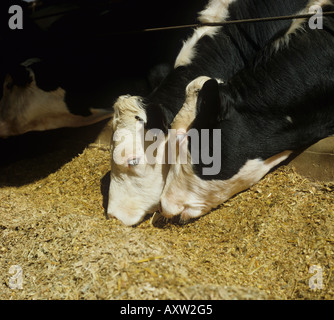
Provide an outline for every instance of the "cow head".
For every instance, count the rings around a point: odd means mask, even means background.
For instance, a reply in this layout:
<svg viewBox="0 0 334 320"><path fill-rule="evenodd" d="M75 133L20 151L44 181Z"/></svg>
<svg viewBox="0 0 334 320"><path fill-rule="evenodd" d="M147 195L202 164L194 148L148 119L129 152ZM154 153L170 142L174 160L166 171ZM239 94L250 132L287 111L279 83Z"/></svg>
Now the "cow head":
<svg viewBox="0 0 334 320"><path fill-rule="evenodd" d="M145 125L147 118L142 98L135 96L120 96L114 105L114 115L112 123L113 138L111 144L111 176L109 193L108 216L116 218L120 220L126 225L134 225L142 221L146 214L152 213L159 209L159 202L165 179L168 168L165 164L165 136L163 132L159 130L146 130Z"/></svg>
<svg viewBox="0 0 334 320"><path fill-rule="evenodd" d="M190 132L197 117L205 116L209 116L208 121L211 121L215 116L215 114L210 115L210 111L205 114L201 114L201 110L202 104L209 104L205 97L203 100L203 93L209 91L207 95L211 104L215 97L212 93L218 85L218 81L203 76L195 79L187 86L185 103L175 118L170 128L176 131L177 137L178 148L176 148L176 159L175 163L171 164L167 177L166 182L161 198L161 207L162 213L165 217L170 218L176 215L181 215L181 219L185 221L191 218L197 217L207 212L211 204L211 201L207 202L208 196L210 189L206 182L198 177L194 172L192 164L193 158L189 151L189 140ZM200 151L192 149L194 153ZM214 106L205 106L205 109Z"/></svg>
<svg viewBox="0 0 334 320"><path fill-rule="evenodd" d="M160 205L160 198L166 179L170 164L174 163L177 145L176 140L182 136L182 132L176 128L182 127L182 121L177 121L184 118L189 124L194 118L191 107L195 102L199 89L208 78L202 77L189 84L186 89L186 100L182 109L173 124L175 130L169 130L168 136L164 130L154 129L146 130L145 125L147 121L147 109L142 98L128 95L119 97L114 106L114 116L112 122L113 139L111 145L111 177L109 195L108 216L117 218L127 225L134 225L142 221L146 214L150 214L159 209ZM155 119L159 122L165 119Z"/></svg>
<svg viewBox="0 0 334 320"><path fill-rule="evenodd" d="M237 127L242 116L233 106L233 98L221 88L225 86L220 84L214 79L199 77L189 84L187 88L194 88L187 93L187 101L190 95L194 95L190 103L185 103L173 122L171 128L176 130L178 136L177 141L178 145L175 163L171 164L169 170L161 197L161 213L168 218L178 215L184 221L201 216L228 199L235 194L248 188L258 181L272 168L287 158L291 151L284 152L268 159L250 158L240 165L239 170L228 179L216 179L224 162L222 158L222 139L229 139L230 135L234 135L239 129ZM203 165L204 161L200 165L201 173L194 169L194 159L199 156L203 157L210 150L213 155L211 169ZM206 147L210 144L201 142L200 148L192 145L193 138L198 134L200 140L207 129L211 130L210 148ZM229 152L235 152L239 146L230 146ZM214 130L217 130L219 138L215 139ZM223 129L228 125L228 130ZM217 157L213 157L216 151Z"/></svg>
<svg viewBox="0 0 334 320"><path fill-rule="evenodd" d="M160 209L160 198L166 179L170 164L175 163L175 159L177 144L176 140L181 138L184 121L191 123L195 115L191 107L196 101L197 93L208 77L200 77L195 81L191 82L186 89L186 100L182 109L173 123L173 130L169 130L168 135L163 130L155 129L146 130L147 115L144 102L142 98L134 96L120 96L114 106L114 116L112 122L113 139L111 145L111 177L109 195L108 216L117 218L127 225L134 225L140 222L146 215Z"/></svg>
<svg viewBox="0 0 334 320"><path fill-rule="evenodd" d="M3 78L0 99L0 137L5 137L19 135L31 131L40 131L64 127L77 127L91 124L111 116L111 111L100 109L90 109L90 116L83 116L74 114L70 112L65 101L66 92L60 85L57 76L53 74L53 70L48 69L49 66L44 64L38 59L28 59L27 61L10 67L8 71Z"/></svg>

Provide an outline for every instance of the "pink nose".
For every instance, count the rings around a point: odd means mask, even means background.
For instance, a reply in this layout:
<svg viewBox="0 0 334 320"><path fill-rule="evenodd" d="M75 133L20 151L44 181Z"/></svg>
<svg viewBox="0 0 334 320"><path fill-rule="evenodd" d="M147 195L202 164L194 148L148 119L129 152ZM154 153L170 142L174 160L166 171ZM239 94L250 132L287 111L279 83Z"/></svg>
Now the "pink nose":
<svg viewBox="0 0 334 320"><path fill-rule="evenodd" d="M168 199L162 198L161 201L161 207L160 211L163 216L167 218L171 218L177 215L181 214L184 209L184 207L183 205L179 205L167 200Z"/></svg>

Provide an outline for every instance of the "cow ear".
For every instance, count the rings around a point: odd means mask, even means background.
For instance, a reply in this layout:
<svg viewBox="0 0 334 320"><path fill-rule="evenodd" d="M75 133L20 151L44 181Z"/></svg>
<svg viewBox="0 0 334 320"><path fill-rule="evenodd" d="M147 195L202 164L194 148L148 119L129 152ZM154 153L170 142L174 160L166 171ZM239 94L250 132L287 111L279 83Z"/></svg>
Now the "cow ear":
<svg viewBox="0 0 334 320"><path fill-rule="evenodd" d="M205 82L198 95L197 102L197 113L196 120L201 120L202 124L209 128L210 127L229 117L229 112L232 100L228 94L223 91L223 84L219 84L217 80L211 79Z"/></svg>

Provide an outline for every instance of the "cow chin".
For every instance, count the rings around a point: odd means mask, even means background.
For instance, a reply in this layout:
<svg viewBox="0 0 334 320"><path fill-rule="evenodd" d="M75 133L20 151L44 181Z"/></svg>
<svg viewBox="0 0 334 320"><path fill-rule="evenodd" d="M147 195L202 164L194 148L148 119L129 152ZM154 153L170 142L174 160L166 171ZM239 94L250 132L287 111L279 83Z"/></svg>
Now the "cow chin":
<svg viewBox="0 0 334 320"><path fill-rule="evenodd" d="M181 221L183 221L185 222L191 219L197 218L203 215L203 214L208 211L202 209L199 207L186 207L182 212L180 216Z"/></svg>
<svg viewBox="0 0 334 320"><path fill-rule="evenodd" d="M144 210L130 211L116 209L116 210L109 205L108 210L108 214L109 218L115 218L121 221L124 225L129 226L133 226L138 224L143 220L146 215L146 213Z"/></svg>
<svg viewBox="0 0 334 320"><path fill-rule="evenodd" d="M124 225L129 226L137 225L144 219L147 214L153 214L158 209L161 190L157 187L155 188L157 192L149 192L154 190L144 188L146 187L139 188L137 185L135 188L131 182L135 183L136 181L132 180L128 181L122 181L122 184L119 184L116 177L112 177L112 179L109 190L109 201L107 213L109 217L115 218L121 221Z"/></svg>
<svg viewBox="0 0 334 320"><path fill-rule="evenodd" d="M165 217L170 219L171 218L179 215L181 221L185 222L191 219L197 218L201 216L210 210L210 208L208 208L204 205L200 204L192 205L186 204L176 203L170 200L167 199L169 198L162 197L161 200L161 214Z"/></svg>
<svg viewBox="0 0 334 320"><path fill-rule="evenodd" d="M161 214L165 217L169 219L182 213L184 209L184 206L173 202L168 200L167 198L162 197L160 201L161 201L160 210Z"/></svg>

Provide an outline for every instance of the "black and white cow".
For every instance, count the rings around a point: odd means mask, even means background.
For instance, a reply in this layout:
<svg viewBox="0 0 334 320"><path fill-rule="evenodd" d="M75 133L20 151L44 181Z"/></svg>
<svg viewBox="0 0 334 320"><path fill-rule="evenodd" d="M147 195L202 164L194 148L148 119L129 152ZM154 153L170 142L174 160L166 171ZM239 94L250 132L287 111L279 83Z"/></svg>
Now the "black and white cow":
<svg viewBox="0 0 334 320"><path fill-rule="evenodd" d="M289 157L292 151L306 148L321 139L334 134L334 17L328 17L323 20L323 29L311 29L305 26L305 30L292 36L289 45L278 50L275 54L268 58L266 51L262 52L255 63L254 67L245 68L225 83L219 83L214 79L199 77L189 85L189 100L193 94L192 103L185 104L175 119L172 127L179 136L178 160L170 167L161 199L161 211L164 216L171 217L178 215L185 221L205 214L235 194L248 188L259 181L267 172ZM179 162L181 153L187 161ZM334 6L329 6L328 10L333 10ZM190 136L190 141L185 137Z"/></svg>
<svg viewBox="0 0 334 320"><path fill-rule="evenodd" d="M146 150L165 145L165 136L158 133L155 138L150 129L154 128L161 130L166 133L169 126L185 101L187 84L201 75L226 81L243 68L251 66L257 53L266 47L267 57L283 47L288 46L290 38L298 31L303 21L290 21L286 20L237 26L233 25L222 27L200 27L194 30L192 35L185 42L175 62L174 68L157 89L145 98L133 96L123 96L118 99L114 106L115 113L112 122L114 136L112 144L111 177L109 196L108 215L120 219L125 225L133 225L141 221L147 213L151 213L158 209L160 198L168 171L168 166L165 153L159 151L160 160L153 163L146 158ZM273 0L268 1L252 0L210 0L204 10L199 13L199 22L221 22L227 20L284 15L299 13L307 13L316 0L297 0L285 2ZM150 131L149 137L144 140L140 137Z"/></svg>
<svg viewBox="0 0 334 320"><path fill-rule="evenodd" d="M86 92L86 100L83 94L73 99L71 95L76 93L73 91L64 89L61 84L51 85L50 81L44 79L41 73L48 72L52 74L53 68L48 70L41 60L36 58L31 58L13 67L6 73L4 78L0 103L0 137L5 137L17 135L32 131L40 131L64 127L77 127L91 124L110 117L112 113L112 96L104 91L105 105L100 102L103 99L94 99L92 90ZM37 70L41 66L44 70Z"/></svg>

